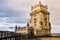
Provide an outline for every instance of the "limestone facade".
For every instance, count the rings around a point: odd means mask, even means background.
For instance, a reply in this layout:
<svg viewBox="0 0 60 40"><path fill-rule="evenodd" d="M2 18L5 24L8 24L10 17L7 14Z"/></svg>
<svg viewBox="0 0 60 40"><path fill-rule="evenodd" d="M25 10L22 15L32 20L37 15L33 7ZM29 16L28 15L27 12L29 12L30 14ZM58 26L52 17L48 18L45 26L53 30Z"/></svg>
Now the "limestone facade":
<svg viewBox="0 0 60 40"><path fill-rule="evenodd" d="M33 27L34 29L34 34L37 36L50 35L51 33L51 32L50 19L49 17L50 13L48 10L47 4L45 7L42 3L41 5L41 2L39 2L39 4L31 7L31 11L30 16L31 17L30 22L30 27Z"/></svg>

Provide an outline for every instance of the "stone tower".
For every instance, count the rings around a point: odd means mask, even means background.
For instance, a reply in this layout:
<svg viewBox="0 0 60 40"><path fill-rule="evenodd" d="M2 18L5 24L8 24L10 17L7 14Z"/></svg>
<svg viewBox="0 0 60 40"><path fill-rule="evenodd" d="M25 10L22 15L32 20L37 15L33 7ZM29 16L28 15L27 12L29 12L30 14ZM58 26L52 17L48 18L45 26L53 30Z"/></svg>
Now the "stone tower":
<svg viewBox="0 0 60 40"><path fill-rule="evenodd" d="M30 23L30 27L33 27L34 29L34 35L37 36L44 36L52 34L51 33L51 28L49 20L50 20L49 17L50 13L48 11L47 5L45 6L40 3L42 2L39 2L39 4L35 6L32 6L31 9L30 18L31 16Z"/></svg>

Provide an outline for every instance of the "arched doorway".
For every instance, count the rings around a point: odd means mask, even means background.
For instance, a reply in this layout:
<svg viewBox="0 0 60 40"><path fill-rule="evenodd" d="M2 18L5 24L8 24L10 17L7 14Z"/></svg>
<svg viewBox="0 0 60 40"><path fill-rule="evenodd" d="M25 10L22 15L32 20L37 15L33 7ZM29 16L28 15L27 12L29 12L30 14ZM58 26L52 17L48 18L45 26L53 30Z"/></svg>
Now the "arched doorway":
<svg viewBox="0 0 60 40"><path fill-rule="evenodd" d="M29 38L33 38L34 36L34 28L33 27L29 27L28 32L28 36Z"/></svg>

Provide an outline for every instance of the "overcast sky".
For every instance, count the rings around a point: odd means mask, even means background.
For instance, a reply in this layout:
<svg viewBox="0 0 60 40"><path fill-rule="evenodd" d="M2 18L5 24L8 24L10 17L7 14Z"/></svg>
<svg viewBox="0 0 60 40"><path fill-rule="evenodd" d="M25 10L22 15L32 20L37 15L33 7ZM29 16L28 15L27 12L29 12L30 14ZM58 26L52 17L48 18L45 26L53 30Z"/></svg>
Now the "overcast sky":
<svg viewBox="0 0 60 40"><path fill-rule="evenodd" d="M6 27L4 28L10 27L14 27L14 25L17 25L15 24L22 26L26 26L26 23L30 21L29 20L30 16L29 15L31 10L31 6L36 5L40 2L39 1L43 2L41 3L45 5L46 5L47 3L50 14L50 20L52 27L52 33L56 33L54 32L58 33L59 32L60 34L59 28L60 30L60 7L59 3L60 5L60 0L4 0L0 0L0 27ZM3 30L2 28L1 30ZM5 28L5 30L6 30L6 29ZM7 30L8 30L8 29L7 28Z"/></svg>

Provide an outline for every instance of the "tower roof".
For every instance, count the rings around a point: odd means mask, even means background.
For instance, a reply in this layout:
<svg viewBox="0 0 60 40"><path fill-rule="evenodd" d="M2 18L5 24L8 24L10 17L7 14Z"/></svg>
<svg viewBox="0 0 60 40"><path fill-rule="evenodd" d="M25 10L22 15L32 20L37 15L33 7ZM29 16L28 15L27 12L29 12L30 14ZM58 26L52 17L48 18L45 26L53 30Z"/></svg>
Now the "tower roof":
<svg viewBox="0 0 60 40"><path fill-rule="evenodd" d="M39 1L39 4L35 5L36 6L31 6L32 10L33 9L39 6L42 7L46 8L47 10L47 4L46 6L44 5Z"/></svg>

